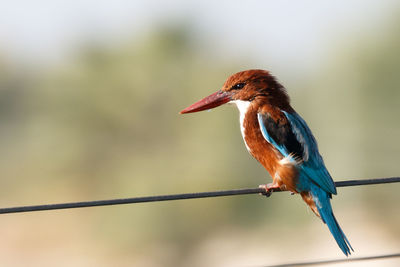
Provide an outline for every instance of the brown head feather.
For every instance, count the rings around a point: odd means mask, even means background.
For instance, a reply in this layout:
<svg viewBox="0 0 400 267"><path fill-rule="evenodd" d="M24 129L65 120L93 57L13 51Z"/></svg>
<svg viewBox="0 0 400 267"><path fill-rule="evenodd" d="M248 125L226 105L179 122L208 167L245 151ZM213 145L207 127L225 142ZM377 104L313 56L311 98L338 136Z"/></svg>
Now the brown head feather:
<svg viewBox="0 0 400 267"><path fill-rule="evenodd" d="M254 101L260 106L269 105L287 111L291 111L289 95L288 97L285 89L269 72L265 70L254 69L240 72L232 75L227 79L222 88L222 91L232 92L232 99L235 100ZM237 85L240 84L244 87L239 90L235 89L235 85Z"/></svg>

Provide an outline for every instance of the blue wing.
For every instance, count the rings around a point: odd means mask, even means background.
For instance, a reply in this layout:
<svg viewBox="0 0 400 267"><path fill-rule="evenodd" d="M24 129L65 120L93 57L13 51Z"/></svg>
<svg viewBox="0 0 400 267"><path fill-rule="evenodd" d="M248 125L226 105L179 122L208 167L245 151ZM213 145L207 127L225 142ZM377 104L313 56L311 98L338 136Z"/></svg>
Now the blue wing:
<svg viewBox="0 0 400 267"><path fill-rule="evenodd" d="M296 113L290 113L283 111L284 114L288 120L289 124L285 123L275 122L268 114L262 113L258 113L258 120L261 131L265 139L277 149L284 157L288 157L291 161L295 161L299 162L298 166L300 173L298 188L306 190L308 186L306 181L310 180L319 186L325 191L329 193L336 194L336 189L333 181L329 173L326 168L322 158L319 153L317 143L305 121Z"/></svg>

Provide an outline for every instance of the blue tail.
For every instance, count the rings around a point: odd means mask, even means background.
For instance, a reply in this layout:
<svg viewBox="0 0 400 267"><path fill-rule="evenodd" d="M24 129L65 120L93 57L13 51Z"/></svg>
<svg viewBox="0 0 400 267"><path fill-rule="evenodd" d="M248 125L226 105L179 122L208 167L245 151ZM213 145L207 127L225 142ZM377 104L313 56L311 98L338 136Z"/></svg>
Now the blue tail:
<svg viewBox="0 0 400 267"><path fill-rule="evenodd" d="M324 223L326 223L329 229L343 253L347 256L351 254L351 251L354 251L347 238L342 230L339 225L333 213L330 201L331 195L316 185L312 185L311 194L312 194L319 213Z"/></svg>

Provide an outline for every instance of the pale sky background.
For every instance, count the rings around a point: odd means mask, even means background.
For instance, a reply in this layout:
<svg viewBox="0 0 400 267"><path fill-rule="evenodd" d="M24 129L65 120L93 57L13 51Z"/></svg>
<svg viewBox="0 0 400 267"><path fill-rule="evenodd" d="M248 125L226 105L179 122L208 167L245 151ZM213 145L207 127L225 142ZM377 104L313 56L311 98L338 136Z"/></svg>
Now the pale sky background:
<svg viewBox="0 0 400 267"><path fill-rule="evenodd" d="M63 59L75 48L83 43L92 40L109 42L113 43L137 37L139 34L149 32L164 23L190 23L199 39L214 40L214 49L220 49L226 57L237 54L278 69L289 65L294 72L317 66L321 58L332 49L356 38L367 29L378 35L383 22L387 21L398 4L397 0L367 1L363 0L319 1L314 0L292 1L246 1L245 5L240 1L126 1L122 0L108 1L95 0L69 1L52 0L32 1L0 1L0 50L6 53L10 59L24 62L47 63Z"/></svg>

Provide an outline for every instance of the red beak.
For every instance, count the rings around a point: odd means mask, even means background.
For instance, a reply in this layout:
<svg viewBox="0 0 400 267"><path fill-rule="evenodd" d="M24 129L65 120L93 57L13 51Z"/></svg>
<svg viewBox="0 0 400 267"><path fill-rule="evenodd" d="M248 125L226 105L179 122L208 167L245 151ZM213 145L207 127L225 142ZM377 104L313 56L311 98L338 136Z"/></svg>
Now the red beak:
<svg viewBox="0 0 400 267"><path fill-rule="evenodd" d="M180 114L191 113L205 110L214 108L226 103L232 100L231 95L233 95L229 92L228 92L220 90L210 95L195 103L181 111L180 110Z"/></svg>

